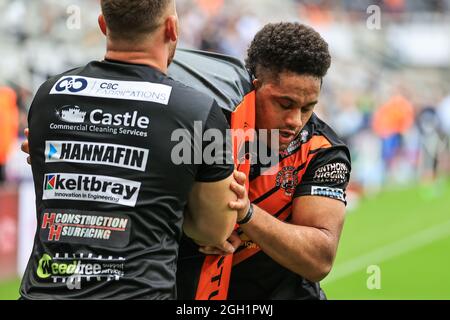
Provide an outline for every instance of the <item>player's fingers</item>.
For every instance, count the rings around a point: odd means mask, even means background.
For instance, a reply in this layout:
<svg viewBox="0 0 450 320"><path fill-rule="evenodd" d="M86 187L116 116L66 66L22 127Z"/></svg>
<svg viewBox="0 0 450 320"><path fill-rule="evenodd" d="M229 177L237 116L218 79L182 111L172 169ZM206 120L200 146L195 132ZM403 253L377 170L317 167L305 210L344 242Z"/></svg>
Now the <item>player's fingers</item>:
<svg viewBox="0 0 450 320"><path fill-rule="evenodd" d="M234 172L234 177L237 182L241 185L245 185L246 179L246 175L243 173L236 170Z"/></svg>
<svg viewBox="0 0 450 320"><path fill-rule="evenodd" d="M237 198L244 198L246 193L246 188L243 186L235 182L232 182L230 185L231 190L239 197Z"/></svg>
<svg viewBox="0 0 450 320"><path fill-rule="evenodd" d="M25 128L24 131L24 133L27 139L28 139L29 135L29 128Z"/></svg>
<svg viewBox="0 0 450 320"><path fill-rule="evenodd" d="M201 247L198 249L199 251L200 252L207 255L224 255L228 254L226 253L221 250L217 249L218 248L207 246L209 247Z"/></svg>
<svg viewBox="0 0 450 320"><path fill-rule="evenodd" d="M234 201L230 201L229 204L228 203L230 209L235 210L244 210L247 206L247 201L245 201L241 199L242 200Z"/></svg>
<svg viewBox="0 0 450 320"><path fill-rule="evenodd" d="M231 254L234 253L235 249L235 248L229 241L225 241L222 245L217 248L220 250L221 250L227 254Z"/></svg>
<svg viewBox="0 0 450 320"><path fill-rule="evenodd" d="M235 251L241 245L242 241L238 234L235 232L233 232L229 238L228 241L233 247Z"/></svg>
<svg viewBox="0 0 450 320"><path fill-rule="evenodd" d="M26 140L22 142L21 145L21 150L26 153L29 154L29 145L28 140Z"/></svg>

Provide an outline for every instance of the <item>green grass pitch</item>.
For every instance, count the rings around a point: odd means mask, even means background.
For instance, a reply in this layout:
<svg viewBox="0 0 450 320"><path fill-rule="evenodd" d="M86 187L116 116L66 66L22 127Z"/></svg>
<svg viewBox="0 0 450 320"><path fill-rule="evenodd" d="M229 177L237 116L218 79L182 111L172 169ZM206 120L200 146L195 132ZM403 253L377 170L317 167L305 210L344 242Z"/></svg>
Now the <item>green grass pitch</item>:
<svg viewBox="0 0 450 320"><path fill-rule="evenodd" d="M432 186L425 186L385 192L373 198L363 200L359 207L347 215L336 260L332 272L321 284L329 299L450 299L450 183L442 181ZM376 266L377 272L372 271L369 266Z"/></svg>

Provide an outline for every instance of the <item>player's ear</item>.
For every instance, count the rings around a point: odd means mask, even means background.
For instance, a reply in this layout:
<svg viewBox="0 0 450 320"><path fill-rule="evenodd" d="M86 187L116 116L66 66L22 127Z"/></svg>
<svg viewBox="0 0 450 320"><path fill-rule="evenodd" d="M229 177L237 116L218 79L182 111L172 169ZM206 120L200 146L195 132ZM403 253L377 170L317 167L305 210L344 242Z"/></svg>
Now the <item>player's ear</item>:
<svg viewBox="0 0 450 320"><path fill-rule="evenodd" d="M176 42L178 38L178 19L176 15L171 15L169 16L168 16L165 22L165 31L167 39L169 39L171 41Z"/></svg>
<svg viewBox="0 0 450 320"><path fill-rule="evenodd" d="M107 29L105 20L103 15L101 13L98 18L98 23L101 30L104 35L106 36L107 32Z"/></svg>
<svg viewBox="0 0 450 320"><path fill-rule="evenodd" d="M255 89L259 89L260 88L262 84L260 80L256 78L252 81L252 82Z"/></svg>

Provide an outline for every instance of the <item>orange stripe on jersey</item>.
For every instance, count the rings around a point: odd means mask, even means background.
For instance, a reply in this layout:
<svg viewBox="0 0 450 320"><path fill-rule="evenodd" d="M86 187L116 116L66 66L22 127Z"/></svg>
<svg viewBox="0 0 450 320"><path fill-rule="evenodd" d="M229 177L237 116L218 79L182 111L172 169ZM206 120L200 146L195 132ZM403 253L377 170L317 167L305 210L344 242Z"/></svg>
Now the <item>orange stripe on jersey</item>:
<svg viewBox="0 0 450 320"><path fill-rule="evenodd" d="M255 247L248 247L238 252L233 255L233 261L232 265L234 266L245 260L262 250L257 246L255 244Z"/></svg>
<svg viewBox="0 0 450 320"><path fill-rule="evenodd" d="M302 164L306 169L307 165L314 155L310 155L310 152L319 149L332 147L330 143L324 136L313 136L309 141L301 145L300 149L282 160L277 166L276 173L268 175L261 175L250 182L250 190L249 195L251 202L263 196L272 189L277 186L280 173L282 169L288 167L294 170L301 170ZM304 171L302 173L303 176Z"/></svg>
<svg viewBox="0 0 450 320"><path fill-rule="evenodd" d="M327 138L323 136L314 136L303 146L302 144L301 153L302 159L306 159L306 158L310 152L313 152L318 149L323 149L331 147L331 144ZM306 148L303 147L306 146Z"/></svg>
<svg viewBox="0 0 450 320"><path fill-rule="evenodd" d="M275 173L268 175L261 175L250 182L249 199L254 203L267 212L278 218L279 220L284 221L290 217L292 213L292 198L296 186L301 180L310 162L316 155L319 150L331 147L331 143L323 136L313 136L310 140L301 145L300 149L285 158L277 165L278 167ZM260 249L252 246L250 241L250 246L241 250L234 254L233 261L233 266L256 254ZM292 184L288 186L282 184L288 179L292 179ZM245 235L241 236L245 239Z"/></svg>
<svg viewBox="0 0 450 320"><path fill-rule="evenodd" d="M226 300L227 298L232 265L232 256L221 256L207 255L203 264L199 281L196 293L195 300Z"/></svg>
<svg viewBox="0 0 450 320"><path fill-rule="evenodd" d="M198 300L226 300L227 298L232 265L233 255L222 256L209 255L205 257L201 272L195 299ZM255 135L255 92L253 91L245 96L243 100L231 115L231 123L234 161L237 169L242 172L248 177L250 169L251 159L251 155L242 159L239 158L239 151L244 147L246 142L253 142ZM247 178L246 186L248 191L249 183Z"/></svg>
<svg viewBox="0 0 450 320"><path fill-rule="evenodd" d="M250 91L244 98L242 102L238 105L236 109L231 115L232 143L233 141L233 155L236 166L237 169L242 172L248 177L250 171L251 161L251 154L249 153L244 156L244 158L240 158L240 153L248 142L252 143L255 138L255 98L256 96L255 91ZM247 191L249 187L249 180L247 178L246 183Z"/></svg>

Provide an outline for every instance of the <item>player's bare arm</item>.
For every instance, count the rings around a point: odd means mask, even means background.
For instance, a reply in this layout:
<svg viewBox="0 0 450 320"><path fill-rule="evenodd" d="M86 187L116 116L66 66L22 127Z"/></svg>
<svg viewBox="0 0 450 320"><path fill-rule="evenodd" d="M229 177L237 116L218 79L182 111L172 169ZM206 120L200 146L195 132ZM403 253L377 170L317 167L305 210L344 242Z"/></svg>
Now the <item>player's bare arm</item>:
<svg viewBox="0 0 450 320"><path fill-rule="evenodd" d="M292 219L291 223L282 222L255 205L253 215L249 222L240 226L246 235L261 247L266 254L283 266L311 281L317 282L322 280L330 272L336 253L345 215L345 206L343 202L333 199L315 196L305 196L294 199ZM239 173L236 177L241 186L233 189L239 198L238 202L231 202L230 207L238 210L240 216L248 210L249 201L245 187L245 174Z"/></svg>
<svg viewBox="0 0 450 320"><path fill-rule="evenodd" d="M188 209L185 215L183 228L185 233L194 240L205 245L215 246L220 245L225 242L232 232L236 221L237 211L229 207L228 203L236 199L236 195L231 191L229 187L232 182L236 183L232 174L227 178L217 182L196 182L190 194L188 204Z"/></svg>

